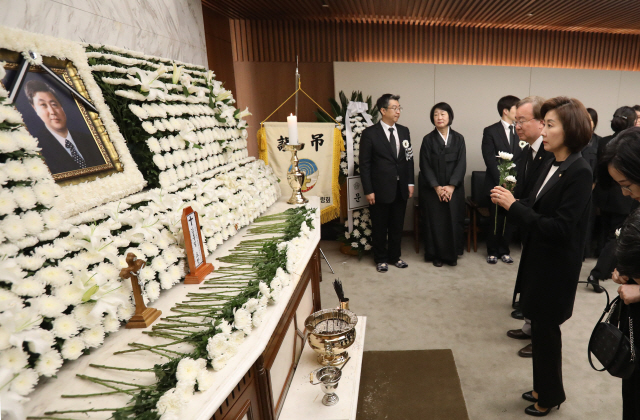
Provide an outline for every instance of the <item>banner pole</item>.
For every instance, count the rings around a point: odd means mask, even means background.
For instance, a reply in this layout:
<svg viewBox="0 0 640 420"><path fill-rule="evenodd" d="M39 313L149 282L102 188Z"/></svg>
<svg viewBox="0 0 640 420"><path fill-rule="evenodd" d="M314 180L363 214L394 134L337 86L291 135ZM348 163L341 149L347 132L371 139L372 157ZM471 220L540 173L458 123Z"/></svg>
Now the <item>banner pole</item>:
<svg viewBox="0 0 640 420"><path fill-rule="evenodd" d="M298 91L299 87L300 75L298 69L298 56L296 56L296 63L295 84L295 114L294 114L297 118L298 114Z"/></svg>

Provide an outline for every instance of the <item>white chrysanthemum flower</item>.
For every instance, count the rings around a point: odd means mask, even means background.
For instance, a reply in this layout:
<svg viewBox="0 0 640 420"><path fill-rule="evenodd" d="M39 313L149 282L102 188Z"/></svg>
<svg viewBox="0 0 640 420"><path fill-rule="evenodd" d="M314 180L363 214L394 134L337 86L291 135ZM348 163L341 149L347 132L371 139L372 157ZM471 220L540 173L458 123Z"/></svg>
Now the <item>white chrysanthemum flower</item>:
<svg viewBox="0 0 640 420"><path fill-rule="evenodd" d="M19 207L24 210L28 210L34 207L37 202L37 198L32 188L30 187L14 187L12 190L14 200L15 200Z"/></svg>
<svg viewBox="0 0 640 420"><path fill-rule="evenodd" d="M504 160L511 161L513 158L513 154L512 154L505 152L500 151L497 157Z"/></svg>
<svg viewBox="0 0 640 420"><path fill-rule="evenodd" d="M156 405L157 410L159 415L163 415L172 413L177 415L187 403L181 393L177 392L176 388L173 388L163 394L159 399Z"/></svg>
<svg viewBox="0 0 640 420"><path fill-rule="evenodd" d="M259 306L255 312L254 311L252 320L254 328L255 327L259 327L263 321L266 311L266 306Z"/></svg>
<svg viewBox="0 0 640 420"><path fill-rule="evenodd" d="M522 139L519 143L519 147L522 149L523 149L529 144L525 141L522 141Z"/></svg>
<svg viewBox="0 0 640 420"><path fill-rule="evenodd" d="M120 327L121 323L119 319L117 317L110 314L108 314L104 317L103 322L103 324L105 332L108 333L117 332Z"/></svg>
<svg viewBox="0 0 640 420"><path fill-rule="evenodd" d="M352 242L351 245L352 248L356 248L357 249L359 247L358 242Z"/></svg>
<svg viewBox="0 0 640 420"><path fill-rule="evenodd" d="M82 289L72 284L66 284L68 285L61 286L55 289L54 294L63 303L66 305L76 305L80 303L84 292Z"/></svg>
<svg viewBox="0 0 640 420"><path fill-rule="evenodd" d="M208 339L207 347L206 348L210 359L213 360L226 352L228 347L228 335L224 333L219 333Z"/></svg>
<svg viewBox="0 0 640 420"><path fill-rule="evenodd" d="M37 280L33 277L28 277L12 284L11 289L12 292L20 296L24 296L35 297L42 295L45 291L45 286L44 282Z"/></svg>
<svg viewBox="0 0 640 420"><path fill-rule="evenodd" d="M515 176L511 175L508 176L504 178L507 183L511 183L515 184L517 182Z"/></svg>
<svg viewBox="0 0 640 420"><path fill-rule="evenodd" d="M35 369L40 375L50 377L55 375L63 364L63 360L59 353L55 350L53 350L40 355L35 365Z"/></svg>
<svg viewBox="0 0 640 420"><path fill-rule="evenodd" d="M101 345L104 341L105 332L103 326L96 326L84 331L79 337L83 340L87 348L97 347Z"/></svg>
<svg viewBox="0 0 640 420"><path fill-rule="evenodd" d="M0 215L11 214L16 209L17 205L10 190L8 189L3 189L0 193Z"/></svg>
<svg viewBox="0 0 640 420"><path fill-rule="evenodd" d="M33 271L39 270L43 265L45 261L42 257L35 255L36 256L21 255L15 258L15 262L22 268L26 270Z"/></svg>
<svg viewBox="0 0 640 420"><path fill-rule="evenodd" d="M155 279L156 273L156 271L152 268L148 266L146 266L140 270L139 279L140 280L144 282L147 282L152 280Z"/></svg>
<svg viewBox="0 0 640 420"><path fill-rule="evenodd" d="M18 215L10 214L5 217L0 223L0 229L9 240L17 241L24 238L27 235L24 223L22 221Z"/></svg>
<svg viewBox="0 0 640 420"><path fill-rule="evenodd" d="M0 134L0 153L10 153L15 151L19 149L18 143L13 135L9 134L11 132L2 131Z"/></svg>
<svg viewBox="0 0 640 420"><path fill-rule="evenodd" d="M254 313L257 308L259 304L259 300L255 298L251 298L243 305L244 309L245 309L250 313Z"/></svg>
<svg viewBox="0 0 640 420"><path fill-rule="evenodd" d="M360 238L361 236L361 234L359 230L358 229L354 229L352 232L353 237L356 238Z"/></svg>
<svg viewBox="0 0 640 420"><path fill-rule="evenodd" d="M163 171L167 168L167 164L166 160L163 156L159 154L155 154L153 157L153 161L156 166L162 171Z"/></svg>
<svg viewBox="0 0 640 420"><path fill-rule="evenodd" d="M166 261L166 262L170 264L174 264L178 259L181 255L181 253L176 250L176 247L168 247L163 251L163 255L162 256Z"/></svg>
<svg viewBox="0 0 640 420"><path fill-rule="evenodd" d="M148 257L151 256L156 256L159 254L159 250L157 246L150 242L147 242L140 244L138 248L144 253L144 255Z"/></svg>
<svg viewBox="0 0 640 420"><path fill-rule="evenodd" d="M160 294L160 284L156 281L151 281L145 285L145 290L150 301L154 301L158 299Z"/></svg>
<svg viewBox="0 0 640 420"><path fill-rule="evenodd" d="M372 249L372 246L370 244L366 244L368 245L364 245L366 246L364 247L365 251L368 251Z"/></svg>
<svg viewBox="0 0 640 420"><path fill-rule="evenodd" d="M21 215L23 221L25 225L25 228L28 234L34 235L39 233L44 230L44 222L42 218L38 212L34 211L30 211Z"/></svg>
<svg viewBox="0 0 640 420"><path fill-rule="evenodd" d="M55 336L66 340L78 334L79 328L78 324L72 315L62 315L53 321L52 331Z"/></svg>
<svg viewBox="0 0 640 420"><path fill-rule="evenodd" d="M77 337L73 337L65 340L62 346L61 353L62 357L67 360L75 360L79 358L83 353L85 346L84 342L81 338Z"/></svg>
<svg viewBox="0 0 640 420"><path fill-rule="evenodd" d="M356 218L354 218L353 223L354 226L358 226L360 224L360 220Z"/></svg>
<svg viewBox="0 0 640 420"><path fill-rule="evenodd" d="M47 227L51 229L57 229L63 224L64 220L60 212L54 209L53 209L42 212L41 215Z"/></svg>
<svg viewBox="0 0 640 420"><path fill-rule="evenodd" d="M59 317L66 309L68 307L57 298L53 296L48 295L44 295L37 298L30 300L32 306L36 308L39 314L45 317L52 318Z"/></svg>
<svg viewBox="0 0 640 420"><path fill-rule="evenodd" d="M259 284L259 290L262 295L268 297L270 296L270 291L269 286L265 283L261 281Z"/></svg>
<svg viewBox="0 0 640 420"><path fill-rule="evenodd" d="M212 360L212 366L214 370L215 371L219 371L223 369L227 364L230 358L227 354L223 354L219 356Z"/></svg>
<svg viewBox="0 0 640 420"><path fill-rule="evenodd" d="M231 324L224 320L223 319L217 327L221 332L223 334L227 334L227 335L231 334L232 330L232 328Z"/></svg>
<svg viewBox="0 0 640 420"><path fill-rule="evenodd" d="M119 280L120 270L116 266L110 263L101 263L95 268L95 272L104 278L108 280Z"/></svg>
<svg viewBox="0 0 640 420"><path fill-rule="evenodd" d="M6 289L0 288L0 312L2 312L15 307L21 306L23 300L19 296L12 292Z"/></svg>
<svg viewBox="0 0 640 420"><path fill-rule="evenodd" d="M71 281L71 274L65 270L59 267L54 267L50 266L38 270L34 276L37 280L42 281L46 284L50 285L57 288L69 284Z"/></svg>
<svg viewBox="0 0 640 420"><path fill-rule="evenodd" d="M52 331L41 329L34 330L35 337L31 337L33 340L28 341L28 348L31 353L43 353L49 351L55 343L55 337Z"/></svg>
<svg viewBox="0 0 640 420"><path fill-rule="evenodd" d="M201 358L196 360L188 357L181 359L177 366L176 375L178 382L190 384L194 384L200 371L206 368L206 360Z"/></svg>
<svg viewBox="0 0 640 420"><path fill-rule="evenodd" d="M363 237L363 238L360 239L360 244L365 245L368 243L367 239Z"/></svg>
<svg viewBox="0 0 640 420"><path fill-rule="evenodd" d="M22 161L12 160L8 160L5 164L3 168L4 173L6 174L9 179L16 181L26 181L29 177L29 173L26 167L24 166Z"/></svg>
<svg viewBox="0 0 640 420"><path fill-rule="evenodd" d="M34 179L41 179L50 178L50 173L48 168L44 162L42 158L30 158L22 160L25 167L29 172L30 176Z"/></svg>
<svg viewBox="0 0 640 420"><path fill-rule="evenodd" d="M21 371L28 363L28 356L21 348L13 347L0 352L0 364L3 368L7 368L14 373Z"/></svg>
<svg viewBox="0 0 640 420"><path fill-rule="evenodd" d="M151 265L153 269L157 271L158 272L163 272L168 269L169 265L162 256L158 256L153 259L153 260Z"/></svg>
<svg viewBox="0 0 640 420"><path fill-rule="evenodd" d="M216 377L214 373L209 371L206 369L202 369L198 374L197 378L197 382L199 391L206 391L211 388L211 387L215 382Z"/></svg>
<svg viewBox="0 0 640 420"><path fill-rule="evenodd" d="M245 333L241 330L236 330L230 334L228 341L234 345L236 346L240 346L245 340Z"/></svg>
<svg viewBox="0 0 640 420"><path fill-rule="evenodd" d="M26 369L22 371L17 377L11 381L11 391L15 392L20 395L25 396L32 392L38 381L39 376L37 372L32 369Z"/></svg>
<svg viewBox="0 0 640 420"><path fill-rule="evenodd" d="M130 302L128 302L128 303L119 307L118 308L117 312L118 316L119 319L128 321L131 318L135 312L135 306Z"/></svg>

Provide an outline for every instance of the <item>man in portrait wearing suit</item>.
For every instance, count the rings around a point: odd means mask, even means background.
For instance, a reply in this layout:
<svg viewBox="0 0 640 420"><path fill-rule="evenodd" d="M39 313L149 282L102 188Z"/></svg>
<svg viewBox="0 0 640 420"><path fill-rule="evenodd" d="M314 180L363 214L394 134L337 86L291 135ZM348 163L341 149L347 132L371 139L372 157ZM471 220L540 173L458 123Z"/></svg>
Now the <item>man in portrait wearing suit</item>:
<svg viewBox="0 0 640 420"><path fill-rule="evenodd" d="M527 206L532 205L530 196L537 181L545 167L545 163L554 158L553 153L546 151L542 143L543 139L541 135L544 125L541 113L541 108L545 100L538 96L530 96L519 101L517 105L515 120L516 131L519 139L527 143L523 150L523 157L520 164L517 168L517 181L513 196ZM506 333L511 338L524 340L531 338L531 327L530 320L526 319L522 329L510 330ZM514 309L511 316L517 319L524 319L519 307L519 303L516 299L521 291L521 285L516 280L512 302ZM522 357L532 357L532 345L528 344L517 353ZM522 242L526 242L523 237Z"/></svg>
<svg viewBox="0 0 640 420"><path fill-rule="evenodd" d="M519 98L509 95L499 99L497 106L498 112L501 117L500 121L484 129L482 141L482 154L487 168L484 188L487 195L492 188L499 185L498 157L499 151L513 154L513 163L518 167L522 153L515 130L514 123L516 108ZM501 207L489 206L491 223L487 238L487 263L496 264L499 259L508 264L512 264L513 260L510 256L509 244L510 236L510 227L505 224L506 212Z"/></svg>
<svg viewBox="0 0 640 420"><path fill-rule="evenodd" d="M387 272L389 263L399 268L405 268L409 265L401 259L401 241L407 200L413 196L414 188L414 162L409 131L407 127L397 124L402 109L397 95L384 94L376 102L382 116L381 121L365 129L362 134L359 153L360 171L364 192L369 203L372 223L372 237L374 257L379 272Z"/></svg>
<svg viewBox="0 0 640 420"><path fill-rule="evenodd" d="M45 82L38 80L30 80L25 85L25 93L29 102L46 127L36 136L43 157L52 174L66 172L104 164L105 161L95 141L91 136L81 132L69 130L67 126L67 116L54 90Z"/></svg>

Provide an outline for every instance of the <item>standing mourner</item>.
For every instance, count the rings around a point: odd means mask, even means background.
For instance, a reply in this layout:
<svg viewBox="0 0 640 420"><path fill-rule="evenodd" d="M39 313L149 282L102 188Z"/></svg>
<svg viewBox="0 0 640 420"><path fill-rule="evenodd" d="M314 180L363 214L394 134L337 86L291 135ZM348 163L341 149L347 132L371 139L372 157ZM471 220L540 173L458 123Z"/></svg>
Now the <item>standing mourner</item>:
<svg viewBox="0 0 640 420"><path fill-rule="evenodd" d="M386 272L390 263L399 268L405 268L409 265L401 259L401 241L407 200L413 196L414 188L414 162L409 129L397 123L402 111L398 95L384 94L377 101L377 106L383 118L378 123L367 128L363 131L360 143L359 161L362 184L369 204L373 230L372 237L374 258L378 272Z"/></svg>
<svg viewBox="0 0 640 420"><path fill-rule="evenodd" d="M520 163L522 152L519 146L514 124L516 108L519 98L511 95L500 98L497 107L501 120L484 129L482 141L482 155L486 165L485 190L488 194L491 188L499 184L499 176L497 155L501 152L513 154L512 162L518 167ZM511 235L510 225L505 225L506 212L498 206L489 206L491 223L487 238L487 263L496 264L499 259L508 264L512 264L513 260L510 256L509 242Z"/></svg>
<svg viewBox="0 0 640 420"><path fill-rule="evenodd" d="M555 159L548 162L532 191L528 205L516 200L508 189L498 186L492 190L491 200L507 210L509 221L526 231L518 274L522 282L520 305L524 316L531 320L533 380L533 390L523 393L522 398L535 404L526 408L525 413L532 416L546 416L552 407L558 406L566 400L562 378L562 346L560 325L571 317L582 264L586 225L588 221L592 179L591 169L580 153L591 137L591 129L587 111L579 100L565 97L556 97L545 102L541 110L545 125L542 132L544 149L554 154Z"/></svg>
<svg viewBox="0 0 640 420"><path fill-rule="evenodd" d="M457 257L464 252L464 223L465 211L464 178L466 170L466 150L464 137L450 128L454 117L452 108L446 103L441 102L431 107L430 118L435 129L424 137L420 151L420 177L419 182L422 217L424 228L425 261L432 262L434 266L440 267L445 263L452 266L457 265Z"/></svg>

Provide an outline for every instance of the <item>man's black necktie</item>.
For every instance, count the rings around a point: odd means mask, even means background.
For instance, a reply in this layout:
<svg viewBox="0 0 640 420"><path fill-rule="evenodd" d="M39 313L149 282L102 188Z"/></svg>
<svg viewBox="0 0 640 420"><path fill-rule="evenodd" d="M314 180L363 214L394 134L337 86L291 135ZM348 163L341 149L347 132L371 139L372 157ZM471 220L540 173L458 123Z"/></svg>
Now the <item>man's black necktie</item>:
<svg viewBox="0 0 640 420"><path fill-rule="evenodd" d="M510 133L509 140L511 151L511 153L514 153L516 145L516 138L513 124L509 126Z"/></svg>
<svg viewBox="0 0 640 420"><path fill-rule="evenodd" d="M393 154L393 155L396 159L398 155L398 152L396 144L396 139L394 135L394 128L389 128L389 131L390 135L389 139Z"/></svg>
<svg viewBox="0 0 640 420"><path fill-rule="evenodd" d="M71 155L74 160L80 167L82 169L86 168L86 164L85 160L81 157L72 143L67 139L65 141L65 147L69 150Z"/></svg>
<svg viewBox="0 0 640 420"><path fill-rule="evenodd" d="M533 163L533 149L529 144L529 149L528 151L526 164L525 169L525 177L527 176L529 169L530 171L531 166Z"/></svg>

